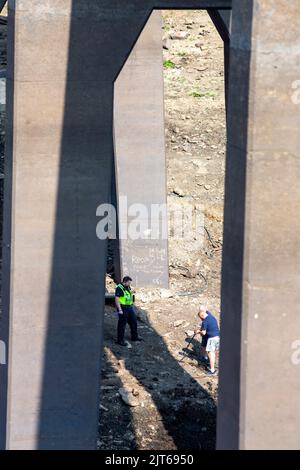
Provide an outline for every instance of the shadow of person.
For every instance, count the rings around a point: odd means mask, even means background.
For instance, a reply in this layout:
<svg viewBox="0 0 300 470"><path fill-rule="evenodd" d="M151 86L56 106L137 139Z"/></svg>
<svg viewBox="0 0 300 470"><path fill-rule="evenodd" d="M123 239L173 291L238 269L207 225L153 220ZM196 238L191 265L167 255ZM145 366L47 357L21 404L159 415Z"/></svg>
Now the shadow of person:
<svg viewBox="0 0 300 470"><path fill-rule="evenodd" d="M118 407L117 405L120 401L118 393L111 393L112 390L117 390L123 387L123 383L121 378L118 374L118 370L113 363L107 352L105 350L103 357L101 375L101 389L100 412L100 419L98 429L99 434L98 449L103 450L116 450L122 448L122 450L131 450L136 449L137 445L132 413L130 407ZM112 426L114 422L117 426Z"/></svg>
<svg viewBox="0 0 300 470"><path fill-rule="evenodd" d="M203 360L201 360L202 356L201 345L201 340L194 338L186 338L185 340L187 344L187 346L182 349L182 361L180 362L184 362L184 358L195 360L197 361L197 365L202 368L205 369L206 364L204 364Z"/></svg>
<svg viewBox="0 0 300 470"><path fill-rule="evenodd" d="M165 448L182 449L214 449L216 436L216 405L212 396L184 369L183 364L179 363L180 355L176 359L172 354L165 340L155 329L152 325L139 322L139 333L143 338L142 343L131 343L132 348L121 347L115 343L117 322L112 313L113 307L107 307L104 323L104 347L114 356L116 361L121 361L125 369L150 397L157 411L157 416L154 409L145 409L141 411L144 423L140 423L137 417L138 424L146 427L152 423L156 429L156 433L144 448L160 450ZM121 418L117 411L115 416L109 415L110 427L116 427L112 422L118 423ZM125 335L125 340L130 340L130 332L128 326ZM138 309L143 318L147 317L147 311ZM102 414L102 419L106 421L106 416ZM136 444L141 449L138 438ZM101 428L108 425L103 423ZM143 434L147 434L146 428Z"/></svg>

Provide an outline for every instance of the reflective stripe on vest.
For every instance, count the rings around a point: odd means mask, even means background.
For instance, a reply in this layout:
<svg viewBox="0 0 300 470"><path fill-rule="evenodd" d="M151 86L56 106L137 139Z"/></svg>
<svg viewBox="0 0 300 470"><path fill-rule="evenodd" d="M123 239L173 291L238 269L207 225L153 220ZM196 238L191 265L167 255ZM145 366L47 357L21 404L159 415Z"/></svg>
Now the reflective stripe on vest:
<svg viewBox="0 0 300 470"><path fill-rule="evenodd" d="M120 287L123 293L123 296L121 297L119 297L120 304L122 305L126 305L128 306L133 305L133 294L129 291L124 288L122 284L120 284L116 287Z"/></svg>

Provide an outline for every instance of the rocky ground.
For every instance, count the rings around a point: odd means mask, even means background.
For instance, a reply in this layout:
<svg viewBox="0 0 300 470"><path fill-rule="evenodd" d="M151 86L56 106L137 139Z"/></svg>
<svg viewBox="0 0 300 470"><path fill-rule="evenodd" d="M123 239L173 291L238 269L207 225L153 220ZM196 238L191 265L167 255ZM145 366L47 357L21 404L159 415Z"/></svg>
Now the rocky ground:
<svg viewBox="0 0 300 470"><path fill-rule="evenodd" d="M115 344L116 320L113 305L107 305L105 311L105 325L104 356L102 366L102 393L100 406L99 449L213 449L215 444L217 389L218 379L207 377L203 366L198 363L199 352L197 340L193 342L187 355L182 361L179 352L187 346L189 331L194 329L197 319L196 314L199 303L207 303L210 310L218 316L220 311L220 280L222 236L225 134L225 125L223 61L223 45L206 12L192 11L163 11L164 23L163 31L165 91L166 141L168 176L168 203L170 210L175 204L186 205L191 204L204 215L204 228L201 234L188 242L172 239L169 243L170 290L139 289L136 295L140 334L145 341L139 344L130 343L128 335L128 348L123 348ZM6 65L6 25L0 22L0 64L2 70ZM4 120L1 115L0 196L2 201ZM115 291L112 279L107 276L107 287L110 292Z"/></svg>
<svg viewBox="0 0 300 470"><path fill-rule="evenodd" d="M140 318L139 329L145 341L140 344L130 343L128 334L128 349L115 344L116 320L113 307L108 305L105 312L105 347L103 367L99 449L213 449L215 444L217 390L218 378L208 378L202 365L198 363L199 347L197 340L192 342L188 356L182 362L179 352L187 346L189 330L193 330L197 320L197 306L204 301L218 317L220 312L220 281L224 186L225 122L223 57L223 44L206 12L192 11L163 12L164 22L163 32L165 93L166 133L168 180L168 206L192 204L204 213L204 229L202 235L188 242L169 239L170 259L170 290L139 289L136 296L137 310ZM112 293L115 285L108 276L107 287Z"/></svg>

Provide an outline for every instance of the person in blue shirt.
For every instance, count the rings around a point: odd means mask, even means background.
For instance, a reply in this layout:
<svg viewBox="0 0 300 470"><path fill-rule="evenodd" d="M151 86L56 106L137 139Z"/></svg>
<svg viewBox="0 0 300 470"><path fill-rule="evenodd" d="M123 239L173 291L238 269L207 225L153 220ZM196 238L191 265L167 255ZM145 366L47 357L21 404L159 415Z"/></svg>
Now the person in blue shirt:
<svg viewBox="0 0 300 470"><path fill-rule="evenodd" d="M216 353L219 349L220 339L220 331L217 319L207 310L205 306L201 305L199 310L198 315L201 321L200 328L195 329L195 334L199 334L202 336L202 340L201 344L204 361L207 361L207 354L208 356L209 365L208 370L208 375L216 375L217 372L215 368L216 357Z"/></svg>

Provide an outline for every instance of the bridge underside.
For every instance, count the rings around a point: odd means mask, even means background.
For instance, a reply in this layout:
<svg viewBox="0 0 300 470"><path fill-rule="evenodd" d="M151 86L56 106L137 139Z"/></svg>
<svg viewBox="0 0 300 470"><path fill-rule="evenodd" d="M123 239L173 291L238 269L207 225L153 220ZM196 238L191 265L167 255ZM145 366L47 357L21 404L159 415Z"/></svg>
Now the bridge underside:
<svg viewBox="0 0 300 470"><path fill-rule="evenodd" d="M106 242L96 238L96 207L110 200L114 156L113 133L113 108L114 84L153 8L231 8L230 1L152 0L120 2L87 0L59 1L27 0L11 2L9 16L9 55L7 77L7 127L5 208L3 258L3 312L0 325L0 337L7 349L7 363L0 366L0 446L10 449L87 449L96 447L100 378L100 358L102 347ZM239 0L233 2L228 98L228 137L222 289L222 327L218 437L218 448L299 448L300 396L296 366L291 357L300 326L299 270L300 262L299 229L300 192L299 123L300 111L293 98L293 82L298 78L300 13L292 1Z"/></svg>

